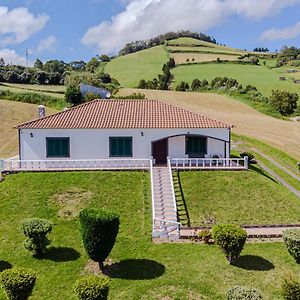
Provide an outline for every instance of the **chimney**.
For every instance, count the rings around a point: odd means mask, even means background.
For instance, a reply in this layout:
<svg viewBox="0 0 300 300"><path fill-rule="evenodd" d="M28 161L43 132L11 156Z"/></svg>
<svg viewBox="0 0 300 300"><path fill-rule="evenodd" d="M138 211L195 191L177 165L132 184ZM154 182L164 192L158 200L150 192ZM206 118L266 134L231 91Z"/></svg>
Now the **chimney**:
<svg viewBox="0 0 300 300"><path fill-rule="evenodd" d="M44 118L45 116L45 106L43 105L39 105L38 108L38 112L39 118Z"/></svg>

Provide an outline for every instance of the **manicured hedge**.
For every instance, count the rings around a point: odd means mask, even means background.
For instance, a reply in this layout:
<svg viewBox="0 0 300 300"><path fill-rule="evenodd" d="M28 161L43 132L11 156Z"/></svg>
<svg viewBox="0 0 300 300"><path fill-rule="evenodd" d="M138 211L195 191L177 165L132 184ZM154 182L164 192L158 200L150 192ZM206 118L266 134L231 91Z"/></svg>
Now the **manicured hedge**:
<svg viewBox="0 0 300 300"><path fill-rule="evenodd" d="M300 229L289 229L285 231L284 230L283 236L284 242L287 248L289 253L293 256L297 263L300 263Z"/></svg>

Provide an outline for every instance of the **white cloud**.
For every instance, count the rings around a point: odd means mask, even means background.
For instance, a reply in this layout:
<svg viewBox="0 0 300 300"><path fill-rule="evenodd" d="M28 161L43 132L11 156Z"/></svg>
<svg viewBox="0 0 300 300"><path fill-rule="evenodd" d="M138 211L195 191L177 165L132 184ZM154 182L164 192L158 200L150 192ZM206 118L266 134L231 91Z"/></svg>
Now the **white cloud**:
<svg viewBox="0 0 300 300"><path fill-rule="evenodd" d="M12 49L3 48L5 49L0 49L0 58L3 58L6 63L9 64L13 64L26 66L26 59L25 55L24 57L17 54L15 50L10 50ZM29 61L29 65L32 65L32 62Z"/></svg>
<svg viewBox="0 0 300 300"><path fill-rule="evenodd" d="M94 45L102 52L114 52L118 50L127 42L143 39L147 39L156 35L170 31L175 31L185 29L204 32L223 23L228 18L232 16L239 15L254 19L259 19L272 16L278 13L286 7L299 4L300 0L186 0L182 1L174 0L130 0L124 11L115 16L109 21L103 22L98 25L88 29L82 39L82 42L87 45Z"/></svg>
<svg viewBox="0 0 300 300"><path fill-rule="evenodd" d="M16 8L11 10L4 6L0 6L0 46L5 46L11 44L16 44L21 43L31 37L35 33L41 30L46 24L49 19L48 15L39 15L35 16L29 12L27 8L23 7Z"/></svg>
<svg viewBox="0 0 300 300"><path fill-rule="evenodd" d="M56 50L57 40L54 36L50 36L46 38L41 40L38 45L35 49L30 49L29 52L31 54L40 54L46 52L53 52Z"/></svg>
<svg viewBox="0 0 300 300"><path fill-rule="evenodd" d="M300 22L299 22L292 26L279 29L273 28L269 29L262 33L261 38L261 39L265 41L280 40L285 40L297 38L299 35L300 37Z"/></svg>

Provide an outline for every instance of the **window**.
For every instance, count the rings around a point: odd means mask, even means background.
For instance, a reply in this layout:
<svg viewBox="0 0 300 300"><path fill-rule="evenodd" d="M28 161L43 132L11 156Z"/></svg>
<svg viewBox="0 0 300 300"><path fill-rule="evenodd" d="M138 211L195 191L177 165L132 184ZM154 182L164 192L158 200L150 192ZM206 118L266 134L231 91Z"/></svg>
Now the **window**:
<svg viewBox="0 0 300 300"><path fill-rule="evenodd" d="M132 157L132 137L110 137L109 140L109 145L110 157Z"/></svg>
<svg viewBox="0 0 300 300"><path fill-rule="evenodd" d="M70 138L63 138L59 137L59 138L54 137L56 138L48 137L50 138L46 138L46 152L47 158L53 158L66 157L70 157Z"/></svg>
<svg viewBox="0 0 300 300"><path fill-rule="evenodd" d="M207 138L205 137L192 136L188 136L187 138L186 136L186 154L190 155L188 156L200 157L204 157L205 154L207 154Z"/></svg>

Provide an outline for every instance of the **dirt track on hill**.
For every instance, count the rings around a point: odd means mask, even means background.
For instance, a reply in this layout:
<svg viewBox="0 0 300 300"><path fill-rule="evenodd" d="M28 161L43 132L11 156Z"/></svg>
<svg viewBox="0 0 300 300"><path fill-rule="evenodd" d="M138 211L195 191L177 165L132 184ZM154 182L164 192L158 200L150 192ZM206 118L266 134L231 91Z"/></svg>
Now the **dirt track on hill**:
<svg viewBox="0 0 300 300"><path fill-rule="evenodd" d="M156 99L164 101L219 120L231 123L235 126L233 132L258 139L274 146L300 160L300 122L285 121L265 115L259 112L245 104L226 96L213 94L166 91L148 90L122 89L119 95L128 95L134 92L140 92L146 94L147 99Z"/></svg>
<svg viewBox="0 0 300 300"><path fill-rule="evenodd" d="M18 102L5 100L0 100L0 158L5 158L13 156L18 154L18 134L17 129L12 128L21 123L35 119L38 117L38 110L37 105ZM46 114L54 113L56 112L54 109L46 108Z"/></svg>

